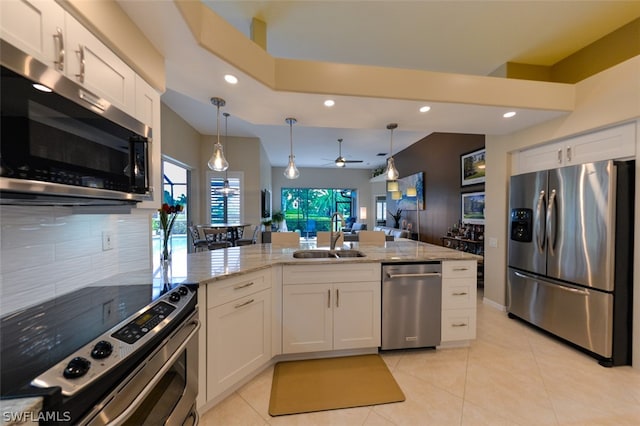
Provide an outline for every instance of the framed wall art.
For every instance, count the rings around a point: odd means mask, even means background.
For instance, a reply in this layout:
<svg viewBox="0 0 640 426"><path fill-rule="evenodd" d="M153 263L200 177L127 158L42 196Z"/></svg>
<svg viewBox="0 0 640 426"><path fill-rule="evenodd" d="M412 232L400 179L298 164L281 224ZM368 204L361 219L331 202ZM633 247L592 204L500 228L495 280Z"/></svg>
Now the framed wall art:
<svg viewBox="0 0 640 426"><path fill-rule="evenodd" d="M481 149L473 152L461 155L461 185L463 186L477 184L485 182L485 149Z"/></svg>
<svg viewBox="0 0 640 426"><path fill-rule="evenodd" d="M461 194L461 202L462 222L470 224L485 224L485 218L484 214L485 208L485 192L473 192L471 193L465 193Z"/></svg>

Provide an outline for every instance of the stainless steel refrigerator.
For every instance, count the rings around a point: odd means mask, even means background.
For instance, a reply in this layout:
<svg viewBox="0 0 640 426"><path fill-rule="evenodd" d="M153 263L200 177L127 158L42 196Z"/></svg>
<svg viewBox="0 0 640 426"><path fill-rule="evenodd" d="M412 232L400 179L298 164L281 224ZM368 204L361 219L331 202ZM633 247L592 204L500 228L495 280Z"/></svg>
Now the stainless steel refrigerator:
<svg viewBox="0 0 640 426"><path fill-rule="evenodd" d="M588 352L606 366L631 364L634 175L635 161L604 161L512 176L509 191L508 293L507 308L510 317L518 317Z"/></svg>

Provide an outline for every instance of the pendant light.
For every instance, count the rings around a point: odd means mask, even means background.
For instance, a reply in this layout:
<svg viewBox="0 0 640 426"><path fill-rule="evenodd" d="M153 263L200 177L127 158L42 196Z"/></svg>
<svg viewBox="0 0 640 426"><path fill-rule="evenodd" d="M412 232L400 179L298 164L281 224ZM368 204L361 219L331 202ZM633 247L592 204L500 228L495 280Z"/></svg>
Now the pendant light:
<svg viewBox="0 0 640 426"><path fill-rule="evenodd" d="M386 126L390 131L390 156L387 161L387 167L385 171L386 176L388 181L394 181L398 179L399 173L395 166L394 162L393 153L393 130L398 127L397 123L391 123Z"/></svg>
<svg viewBox="0 0 640 426"><path fill-rule="evenodd" d="M398 127L396 123L392 123L387 125L387 129L391 130L390 156L387 162L387 166L385 172L386 178L387 176L386 183L387 191L392 193L392 197L395 192L399 191L399 185L397 180L399 175L398 171L395 167L393 156L393 130Z"/></svg>
<svg viewBox="0 0 640 426"><path fill-rule="evenodd" d="M208 167L215 171L223 171L227 170L229 165L227 161L224 156L222 144L221 146L220 142L219 121L220 111L220 107L224 107L226 103L224 99L216 97L212 97L210 100L213 105L217 107L217 118L216 125L217 141L214 145L214 150L208 162Z"/></svg>
<svg viewBox="0 0 640 426"><path fill-rule="evenodd" d="M299 172L295 164L294 160L295 156L293 154L293 145L292 130L292 126L298 121L294 118L286 118L285 121L290 127L290 152L288 165L284 172L284 176L289 179L297 179L299 176Z"/></svg>
<svg viewBox="0 0 640 426"><path fill-rule="evenodd" d="M223 187L217 191L225 196L233 195L237 192L237 188L231 188L229 183L228 176L228 167L225 171L225 177ZM226 145L228 142L228 118L230 114L226 112L223 115L225 119L225 136L224 140Z"/></svg>

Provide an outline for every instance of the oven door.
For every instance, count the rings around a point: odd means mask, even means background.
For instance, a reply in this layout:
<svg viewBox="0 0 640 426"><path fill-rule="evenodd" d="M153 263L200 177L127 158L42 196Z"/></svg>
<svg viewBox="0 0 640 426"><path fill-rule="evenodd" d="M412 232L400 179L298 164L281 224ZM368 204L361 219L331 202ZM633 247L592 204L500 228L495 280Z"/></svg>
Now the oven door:
<svg viewBox="0 0 640 426"><path fill-rule="evenodd" d="M104 398L80 424L85 425L147 425L197 425L198 419L195 405L198 388L197 366L198 362L198 331L200 326L197 309L162 344L127 377L122 380L120 386Z"/></svg>

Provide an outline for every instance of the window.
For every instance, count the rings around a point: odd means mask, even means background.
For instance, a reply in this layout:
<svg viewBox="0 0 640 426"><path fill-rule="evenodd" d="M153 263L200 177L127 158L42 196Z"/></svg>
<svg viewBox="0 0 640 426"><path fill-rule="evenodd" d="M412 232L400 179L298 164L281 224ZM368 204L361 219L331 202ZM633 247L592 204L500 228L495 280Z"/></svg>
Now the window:
<svg viewBox="0 0 640 426"><path fill-rule="evenodd" d="M172 255L188 251L187 250L188 196L188 180L190 171L183 167L165 160L162 161L163 180L163 195L162 202L171 205L179 204L183 205L184 209L177 217L172 229L170 240L170 246ZM161 247L161 234L158 216L158 213L155 213L152 220L153 236L153 262L155 266L159 266L159 262Z"/></svg>
<svg viewBox="0 0 640 426"><path fill-rule="evenodd" d="M228 172L229 187L236 190L234 194L225 195L218 191L223 188L225 176L212 173L208 173L209 190L208 204L209 218L211 223L242 223L242 172Z"/></svg>
<svg viewBox="0 0 640 426"><path fill-rule="evenodd" d="M288 231L300 231L304 237L314 237L317 231L328 231L330 227L330 219L334 212L340 213L346 221L350 216L356 216L355 212L357 197L356 190L351 189L317 188L281 188L281 209L285 216Z"/></svg>
<svg viewBox="0 0 640 426"><path fill-rule="evenodd" d="M386 196L376 196L376 224L385 226L386 222L386 213L387 209L386 204Z"/></svg>

